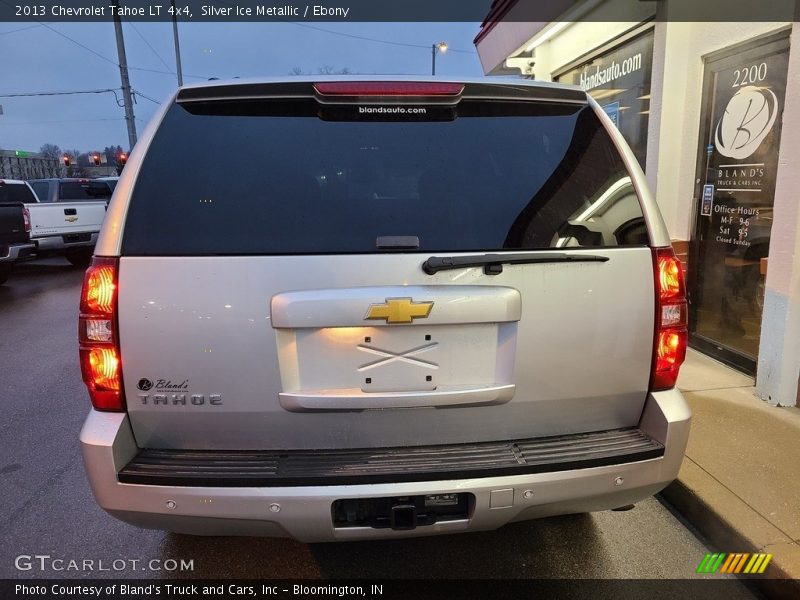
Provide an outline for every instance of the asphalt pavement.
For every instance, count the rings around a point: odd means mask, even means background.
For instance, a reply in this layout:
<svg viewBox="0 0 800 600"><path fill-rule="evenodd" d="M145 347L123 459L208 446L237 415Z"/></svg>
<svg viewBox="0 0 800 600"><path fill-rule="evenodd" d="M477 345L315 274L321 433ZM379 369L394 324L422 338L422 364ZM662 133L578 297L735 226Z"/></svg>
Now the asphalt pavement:
<svg viewBox="0 0 800 600"><path fill-rule="evenodd" d="M652 497L629 511L559 517L510 525L499 531L405 540L308 545L285 539L239 538L201 538L140 529L115 520L97 507L85 477L78 444L79 431L90 405L80 377L76 339L78 301L83 272L60 258L19 264L6 285L0 287L0 498L3 508L0 518L0 577L86 577L321 578L625 578L710 578L694 574L705 553L711 550L662 502ZM37 555L77 562L80 569L42 572L37 561L16 558ZM192 561L193 569L184 573L147 570L152 559ZM738 586L731 597L751 597L745 586ZM110 571L97 571L101 561ZM88 559L94 568L83 568Z"/></svg>

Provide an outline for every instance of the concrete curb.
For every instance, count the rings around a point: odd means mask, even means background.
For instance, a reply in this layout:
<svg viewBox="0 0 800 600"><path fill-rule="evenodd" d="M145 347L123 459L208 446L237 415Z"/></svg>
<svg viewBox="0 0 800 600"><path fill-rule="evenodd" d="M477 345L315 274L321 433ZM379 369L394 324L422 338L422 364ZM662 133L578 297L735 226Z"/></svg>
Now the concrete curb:
<svg viewBox="0 0 800 600"><path fill-rule="evenodd" d="M736 526L706 501L693 489L679 478L662 491L661 495L693 526L716 548L722 551L741 551L753 553L772 550L769 548L761 548L748 534L746 527ZM794 600L800 597L800 564L795 564L776 552L770 564L771 577L749 576L742 576L748 586L754 587L767 597L782 600ZM756 512L752 511L753 519L761 518Z"/></svg>

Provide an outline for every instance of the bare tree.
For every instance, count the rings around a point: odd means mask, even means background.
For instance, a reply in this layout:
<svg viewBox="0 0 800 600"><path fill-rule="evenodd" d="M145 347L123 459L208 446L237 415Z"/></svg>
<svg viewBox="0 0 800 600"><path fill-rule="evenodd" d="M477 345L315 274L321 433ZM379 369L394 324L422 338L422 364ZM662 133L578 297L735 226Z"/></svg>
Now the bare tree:
<svg viewBox="0 0 800 600"><path fill-rule="evenodd" d="M46 158L55 159L61 159L62 153L60 147L54 144L47 143L42 145L40 149L40 153Z"/></svg>

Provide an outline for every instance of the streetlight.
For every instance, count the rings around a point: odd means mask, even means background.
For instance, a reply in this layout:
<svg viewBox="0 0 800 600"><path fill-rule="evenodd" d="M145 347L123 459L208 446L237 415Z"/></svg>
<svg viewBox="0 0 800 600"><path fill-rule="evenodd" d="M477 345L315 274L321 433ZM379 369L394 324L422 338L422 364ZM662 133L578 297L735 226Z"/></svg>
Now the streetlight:
<svg viewBox="0 0 800 600"><path fill-rule="evenodd" d="M435 75L436 65L436 55L437 51L444 53L447 51L448 47L446 42L442 41L437 44L432 44L432 75Z"/></svg>

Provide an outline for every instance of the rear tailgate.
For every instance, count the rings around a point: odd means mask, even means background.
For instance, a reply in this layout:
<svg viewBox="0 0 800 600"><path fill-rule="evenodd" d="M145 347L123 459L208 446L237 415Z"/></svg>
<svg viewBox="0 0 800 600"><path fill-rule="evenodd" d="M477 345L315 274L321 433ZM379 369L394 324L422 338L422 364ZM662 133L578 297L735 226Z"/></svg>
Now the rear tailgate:
<svg viewBox="0 0 800 600"><path fill-rule="evenodd" d="M330 98L195 102L170 108L143 161L126 219L119 273L119 328L125 392L133 431L141 448L235 449L358 448L504 440L636 426L648 391L653 343L654 303L653 260L643 216L629 173L596 114L572 91L560 100L540 97L488 102L467 90L448 99L409 98L328 102ZM433 256L446 266L430 275L422 266ZM448 268L462 257L489 265Z"/></svg>
<svg viewBox="0 0 800 600"><path fill-rule="evenodd" d="M23 204L18 202L0 202L0 257L5 256L6 252L6 247L13 244L18 244L27 242L29 237L28 233L25 229L25 224L23 212L24 208Z"/></svg>
<svg viewBox="0 0 800 600"><path fill-rule="evenodd" d="M94 233L99 231L105 217L106 209L106 202L102 201L71 202L63 202L28 204L31 217L31 239L59 235L82 233Z"/></svg>

